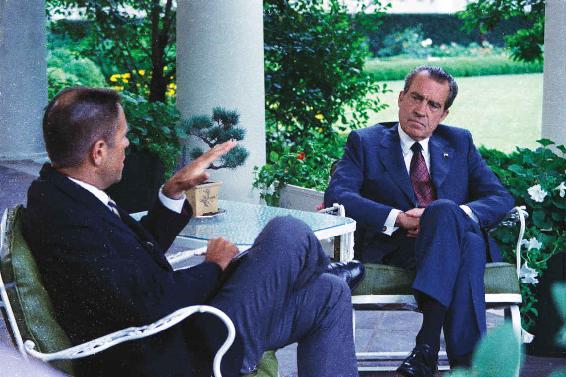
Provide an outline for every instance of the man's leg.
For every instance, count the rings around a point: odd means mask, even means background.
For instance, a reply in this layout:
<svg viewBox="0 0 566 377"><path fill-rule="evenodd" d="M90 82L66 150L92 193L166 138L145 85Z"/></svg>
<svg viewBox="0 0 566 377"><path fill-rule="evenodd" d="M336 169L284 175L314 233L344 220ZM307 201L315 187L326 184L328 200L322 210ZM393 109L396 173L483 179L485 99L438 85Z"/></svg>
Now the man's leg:
<svg viewBox="0 0 566 377"><path fill-rule="evenodd" d="M479 227L453 202L446 200L438 200L429 205L422 216L420 224L421 228L415 244L416 274L413 287L417 292L416 296L423 314L423 324L417 336L417 345L427 357L428 365L432 359L429 355L437 355L439 346L441 329L446 320L455 324L454 313L464 316L465 321L473 321L464 327L475 329L477 325L476 313L485 309L483 290L483 274L485 263L485 246L481 239ZM477 335L461 331L457 334L463 337L459 341L473 346L477 340ZM449 348L456 346L457 342L448 342ZM482 287L480 293L477 288L478 284ZM474 282L480 278L480 283ZM475 288L472 291L472 281ZM485 314L481 317L485 320ZM429 345L429 349L423 345Z"/></svg>
<svg viewBox="0 0 566 377"><path fill-rule="evenodd" d="M306 376L314 370L316 376L325 376L318 371L323 371L329 366L345 369L344 376L356 375L354 349L352 335L350 292L346 284L338 278L321 273L329 261L319 242L306 224L291 217L273 219L257 238L249 253L245 256L209 304L222 310L234 321L243 352L242 373L254 368L265 350L299 341L299 360L300 374ZM337 376L335 368L328 376ZM319 358L313 357L319 351Z"/></svg>
<svg viewBox="0 0 566 377"><path fill-rule="evenodd" d="M463 263L455 285L453 298L447 313L444 328L444 333L449 361L451 366L469 366L474 347L481 336L486 332L484 275L486 262L485 243L483 237L475 233L470 232L465 235L462 253Z"/></svg>

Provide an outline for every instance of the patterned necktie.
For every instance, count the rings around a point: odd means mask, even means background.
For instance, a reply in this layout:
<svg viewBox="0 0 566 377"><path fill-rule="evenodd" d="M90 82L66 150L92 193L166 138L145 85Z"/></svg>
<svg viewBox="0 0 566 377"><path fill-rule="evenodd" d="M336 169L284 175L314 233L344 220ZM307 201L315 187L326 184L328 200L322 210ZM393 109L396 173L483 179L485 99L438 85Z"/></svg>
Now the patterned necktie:
<svg viewBox="0 0 566 377"><path fill-rule="evenodd" d="M108 204L107 204L109 208L113 213L119 217L120 217L120 215L116 204L113 200L109 198L108 200Z"/></svg>
<svg viewBox="0 0 566 377"><path fill-rule="evenodd" d="M421 208L428 206L436 197L435 190L431 180L431 177L427 168L426 163L421 151L423 147L416 141L411 147L413 154L410 165L410 177L417 201L417 206Z"/></svg>

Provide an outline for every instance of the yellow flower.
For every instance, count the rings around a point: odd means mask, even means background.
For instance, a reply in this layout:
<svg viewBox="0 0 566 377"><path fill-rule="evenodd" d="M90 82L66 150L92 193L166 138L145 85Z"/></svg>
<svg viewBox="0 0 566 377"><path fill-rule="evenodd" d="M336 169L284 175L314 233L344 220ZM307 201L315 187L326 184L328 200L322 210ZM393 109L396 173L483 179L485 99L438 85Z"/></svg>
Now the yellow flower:
<svg viewBox="0 0 566 377"><path fill-rule="evenodd" d="M112 82L116 82L118 81L118 77L120 77L120 74L113 74L112 76L111 74L110 81Z"/></svg>
<svg viewBox="0 0 566 377"><path fill-rule="evenodd" d="M324 120L324 116L323 115L319 113L320 114L317 114L316 113L315 118L320 121Z"/></svg>
<svg viewBox="0 0 566 377"><path fill-rule="evenodd" d="M169 69L168 66L164 66L163 70L166 71Z"/></svg>
<svg viewBox="0 0 566 377"><path fill-rule="evenodd" d="M128 72L123 74L120 76L124 79L129 79L131 76L132 75Z"/></svg>
<svg viewBox="0 0 566 377"><path fill-rule="evenodd" d="M145 70L141 69L139 70L138 71L138 72L140 76L144 76L145 74Z"/></svg>
<svg viewBox="0 0 566 377"><path fill-rule="evenodd" d="M176 89L176 85L173 81L172 83L168 84L168 88L172 89Z"/></svg>
<svg viewBox="0 0 566 377"><path fill-rule="evenodd" d="M127 79L123 79L123 81L122 79L123 83L127 83L130 81Z"/></svg>
<svg viewBox="0 0 566 377"><path fill-rule="evenodd" d="M124 90L124 86L113 86L113 89L119 91L120 91Z"/></svg>

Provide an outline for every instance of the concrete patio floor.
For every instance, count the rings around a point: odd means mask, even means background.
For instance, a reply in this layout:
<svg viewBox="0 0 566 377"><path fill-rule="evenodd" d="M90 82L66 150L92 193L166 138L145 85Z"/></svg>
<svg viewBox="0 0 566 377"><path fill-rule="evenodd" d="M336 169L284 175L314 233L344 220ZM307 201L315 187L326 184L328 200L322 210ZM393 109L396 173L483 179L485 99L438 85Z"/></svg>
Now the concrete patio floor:
<svg viewBox="0 0 566 377"><path fill-rule="evenodd" d="M410 352L414 344L414 338L420 326L421 317L418 313L402 312L378 312L365 311L356 313L356 347L358 351L378 351L382 350ZM0 161L0 214L6 208L26 202L26 193L30 183L38 175L41 164L29 161ZM521 377L548 377L553 370L566 368L566 359L526 356L525 362L521 372ZM280 377L297 377L296 358L296 343L277 352L280 368ZM503 322L502 313L494 311L489 311L487 317L489 329ZM0 345L11 345L10 339L6 330L4 322L0 320ZM394 372L361 372L360 375L365 377L394 376ZM1 369L0 376L8 376Z"/></svg>

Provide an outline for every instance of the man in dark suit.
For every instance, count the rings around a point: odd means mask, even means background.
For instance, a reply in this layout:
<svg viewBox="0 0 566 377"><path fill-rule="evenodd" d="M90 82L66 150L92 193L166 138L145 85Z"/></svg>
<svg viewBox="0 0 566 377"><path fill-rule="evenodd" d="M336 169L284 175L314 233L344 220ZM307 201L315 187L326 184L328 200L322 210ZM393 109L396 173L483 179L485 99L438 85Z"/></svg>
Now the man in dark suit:
<svg viewBox="0 0 566 377"><path fill-rule="evenodd" d="M417 271L413 289L423 315L423 324L417 337L415 349L398 369L398 374L405 376L431 376L436 370L441 330L443 326L449 359L452 366L467 364L474 346L485 329L485 306L483 279L486 258L493 261L501 259L495 249L489 247L484 230L496 224L513 206L513 199L479 155L467 130L441 125L457 93L457 85L453 78L438 67L422 66L412 71L405 80L405 85L398 98L399 122L371 127L351 132L346 145L344 156L339 162L325 195L326 206L336 202L345 205L346 215L357 221L356 247L363 262L388 264Z"/></svg>
<svg viewBox="0 0 566 377"><path fill-rule="evenodd" d="M183 191L207 180L205 168L236 145L230 141L215 147L179 171L162 186L156 204L139 223L117 207L103 190L120 180L128 141L126 120L116 92L104 89L72 88L59 93L46 108L43 123L44 137L51 164L46 164L28 191L28 207L24 214L23 231L36 259L59 321L74 345L124 328L151 323L182 307L205 303L223 310L234 322L237 333L236 341L222 362L223 376L233 376L252 372L266 350L279 348L293 342L299 342L298 353L299 374L307 376L357 376L353 341L350 294L345 276L350 274L352 265L329 271L328 260L315 236L305 224L291 217L275 219L266 226L247 255L235 262L231 260L238 251L235 245L221 238L209 241L205 262L185 270L173 271L163 254L193 213ZM143 340L123 343L77 364L77 374L87 376L210 376L210 359L226 336L226 329L217 319L202 315L173 328Z"/></svg>

